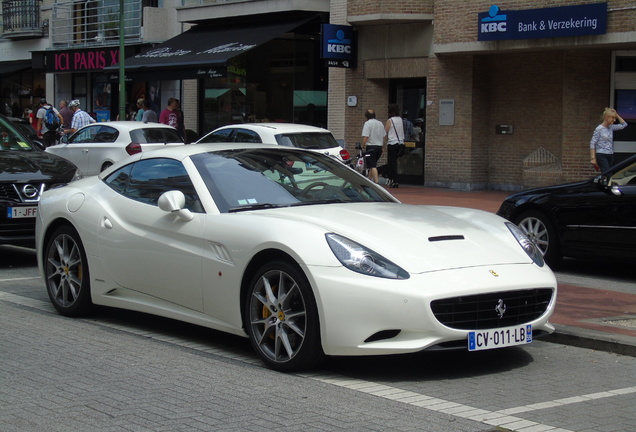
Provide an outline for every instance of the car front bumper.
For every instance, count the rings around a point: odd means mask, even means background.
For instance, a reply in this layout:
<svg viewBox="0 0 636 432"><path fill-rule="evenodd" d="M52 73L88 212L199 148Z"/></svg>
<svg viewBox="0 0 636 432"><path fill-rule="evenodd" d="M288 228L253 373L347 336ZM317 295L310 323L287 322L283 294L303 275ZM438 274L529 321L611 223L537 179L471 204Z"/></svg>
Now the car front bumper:
<svg viewBox="0 0 636 432"><path fill-rule="evenodd" d="M453 298L461 300L479 294L488 294L496 300L482 313L495 315L499 300L512 303L511 297L522 291L543 289L549 291L548 300L539 316L517 324L531 324L535 334L553 333L554 328L548 321L555 308L557 289L556 278L547 266L541 268L531 264L516 264L465 268L412 275L408 280L392 280L360 275L344 268L322 267L311 267L308 272L315 290L320 317L323 348L327 355L372 355L416 352L442 346L465 346L468 350L468 328L452 328L441 323L432 311L431 303L436 300Z"/></svg>

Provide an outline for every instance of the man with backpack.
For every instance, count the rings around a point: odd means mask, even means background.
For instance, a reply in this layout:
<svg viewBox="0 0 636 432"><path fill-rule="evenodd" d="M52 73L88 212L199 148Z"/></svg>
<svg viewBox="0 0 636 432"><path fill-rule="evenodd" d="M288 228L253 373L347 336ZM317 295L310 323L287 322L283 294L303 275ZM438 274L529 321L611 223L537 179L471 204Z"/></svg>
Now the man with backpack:
<svg viewBox="0 0 636 432"><path fill-rule="evenodd" d="M55 145L58 137L58 130L62 124L63 119L59 112L44 99L40 99L39 108L36 117L38 120L36 131L43 137L43 145L47 147Z"/></svg>

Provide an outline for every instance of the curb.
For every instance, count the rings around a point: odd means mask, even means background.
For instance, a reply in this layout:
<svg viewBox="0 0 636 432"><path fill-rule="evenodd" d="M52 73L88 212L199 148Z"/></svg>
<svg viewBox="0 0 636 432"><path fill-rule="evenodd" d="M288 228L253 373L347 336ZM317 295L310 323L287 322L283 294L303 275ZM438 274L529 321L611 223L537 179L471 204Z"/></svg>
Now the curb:
<svg viewBox="0 0 636 432"><path fill-rule="evenodd" d="M600 351L609 352L621 355L636 357L636 348L632 337L606 333L587 329L583 330L579 328L565 325L553 324L556 329L554 333L543 337L540 340L553 343L591 349Z"/></svg>

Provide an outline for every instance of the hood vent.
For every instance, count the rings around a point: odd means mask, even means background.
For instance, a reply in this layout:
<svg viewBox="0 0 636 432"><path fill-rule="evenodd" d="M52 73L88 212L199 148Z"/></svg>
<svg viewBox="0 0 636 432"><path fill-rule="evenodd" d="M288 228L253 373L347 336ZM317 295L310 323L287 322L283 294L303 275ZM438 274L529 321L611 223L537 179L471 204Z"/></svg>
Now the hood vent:
<svg viewBox="0 0 636 432"><path fill-rule="evenodd" d="M447 241L452 240L463 240L465 239L463 235L445 235L443 236L430 237L427 239L431 242Z"/></svg>

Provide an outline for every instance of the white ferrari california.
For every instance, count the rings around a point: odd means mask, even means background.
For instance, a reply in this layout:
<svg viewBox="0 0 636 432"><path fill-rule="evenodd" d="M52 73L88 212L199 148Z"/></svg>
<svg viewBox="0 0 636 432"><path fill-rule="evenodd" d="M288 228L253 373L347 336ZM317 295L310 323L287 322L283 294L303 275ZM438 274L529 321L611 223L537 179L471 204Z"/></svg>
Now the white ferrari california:
<svg viewBox="0 0 636 432"><path fill-rule="evenodd" d="M535 245L513 224L489 212L461 208L402 205L385 190L334 159L314 152L279 146L219 143L171 147L134 155L96 175L44 193L37 215L37 257L52 305L64 316L86 315L93 304L142 311L248 337L260 358L272 369L288 371L313 367L325 356L407 353L437 349L485 350L526 344L555 329L548 321L556 302L557 283Z"/></svg>

